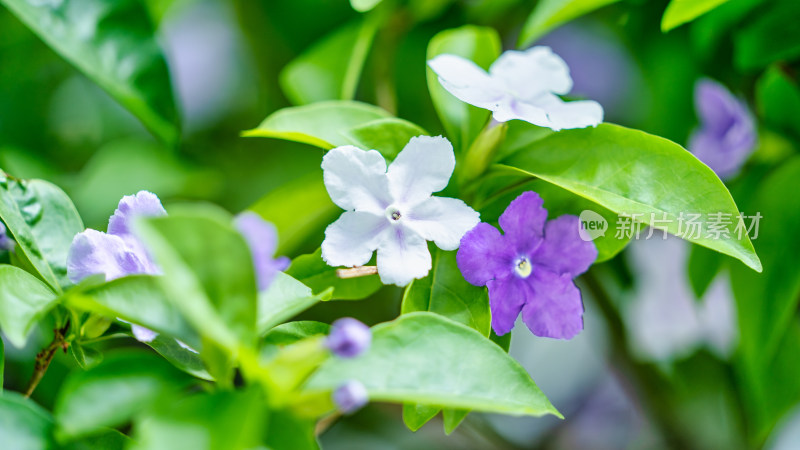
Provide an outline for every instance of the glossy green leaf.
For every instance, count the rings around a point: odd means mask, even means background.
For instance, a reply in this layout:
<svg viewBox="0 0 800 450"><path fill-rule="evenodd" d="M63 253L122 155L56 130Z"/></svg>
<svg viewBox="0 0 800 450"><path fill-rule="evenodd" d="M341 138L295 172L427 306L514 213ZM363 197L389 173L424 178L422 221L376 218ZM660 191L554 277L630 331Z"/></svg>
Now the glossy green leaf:
<svg viewBox="0 0 800 450"><path fill-rule="evenodd" d="M341 279L336 274L337 268L329 266L321 257L321 250L317 249L314 253L300 256L294 259L286 272L310 288L314 292L318 293L332 287L331 299L346 300L359 300L368 297L376 292L383 286L378 275L372 275L348 279Z"/></svg>
<svg viewBox="0 0 800 450"><path fill-rule="evenodd" d="M321 322L311 321L294 321L279 325L270 330L264 337L262 341L263 345L283 346L288 345L309 337L328 334L330 329L330 325Z"/></svg>
<svg viewBox="0 0 800 450"><path fill-rule="evenodd" d="M460 425L469 413L469 410L455 409L443 409L443 415L444 429L446 434L449 435Z"/></svg>
<svg viewBox="0 0 800 450"><path fill-rule="evenodd" d="M466 150L483 128L489 118L489 111L468 104L458 99L443 88L436 74L428 67L427 72L428 88L436 110L450 140L457 152ZM499 57L501 49L500 39L496 31L490 28L467 25L459 28L442 31L431 39L427 51L427 59L430 60L441 54L454 54L473 61L482 68L486 69Z"/></svg>
<svg viewBox="0 0 800 450"><path fill-rule="evenodd" d="M56 448L52 438L53 420L50 414L32 400L14 392L5 391L0 394L0 435L2 439L2 447L10 449L28 450L49 449Z"/></svg>
<svg viewBox="0 0 800 450"><path fill-rule="evenodd" d="M620 0L540 0L536 5L533 11L524 24L518 40L517 46L521 48L527 47L539 38L543 36L553 29L563 24L595 10Z"/></svg>
<svg viewBox="0 0 800 450"><path fill-rule="evenodd" d="M6 225L10 234L17 243L16 249L20 257L28 261L43 280L56 290L60 290L62 286L71 284L67 278L66 260L69 247L75 235L84 229L82 221L70 199L63 191L51 183L41 180L17 181L0 174L0 218Z"/></svg>
<svg viewBox="0 0 800 450"><path fill-rule="evenodd" d="M426 424L427 422L431 420L441 411L440 407L421 404L403 404L402 417L405 424L411 431L416 431Z"/></svg>
<svg viewBox="0 0 800 450"><path fill-rule="evenodd" d="M2 0L3 4L52 48L98 84L135 115L159 138L170 144L175 144L179 138L178 119L173 98L169 74L164 56L155 36L155 28L141 2L134 0L119 0L111 2L102 0L72 0L60 2L42 2L30 0Z"/></svg>
<svg viewBox="0 0 800 450"><path fill-rule="evenodd" d="M232 226L232 217L220 209L207 205L187 205L171 209L168 216L136 221L135 228L150 250L163 271L163 275L157 279L167 297L199 333L232 351L243 344L250 345L255 342L257 303L256 281L249 248L242 235Z"/></svg>
<svg viewBox="0 0 800 450"><path fill-rule="evenodd" d="M200 345L199 337L174 304L166 295L161 286L159 277L146 275L133 275L83 289L77 288L67 292L64 297L64 302L71 307L94 312L110 318L118 318L138 324L155 331L176 337L194 346Z"/></svg>
<svg viewBox="0 0 800 450"><path fill-rule="evenodd" d="M758 80L756 86L756 97L759 114L763 119L764 123L777 129L791 134L796 138L800 138L800 126L795 118L800 117L800 88L779 66L771 66Z"/></svg>
<svg viewBox="0 0 800 450"><path fill-rule="evenodd" d="M328 300L331 292L327 290L315 295L310 288L299 281L284 273L278 273L267 290L258 294L258 308L257 329L259 335L263 335L273 327L288 320L322 300Z"/></svg>
<svg viewBox="0 0 800 450"><path fill-rule="evenodd" d="M518 120L513 120L505 123L507 128L504 140L500 145L495 154L495 161L501 161L522 150L532 145L536 142L554 133L553 131L548 128L536 126L524 121Z"/></svg>
<svg viewBox="0 0 800 450"><path fill-rule="evenodd" d="M384 0L350 0L351 5L356 11L363 12L369 11Z"/></svg>
<svg viewBox="0 0 800 450"><path fill-rule="evenodd" d="M348 360L331 359L324 364L308 383L309 391L334 389L346 380L354 379L363 382L372 401L409 402L437 405L453 408L521 415L539 416L551 414L561 417L524 369L498 346L473 329L434 313L418 312L403 315L396 320L373 327L373 341L369 351L358 358Z"/></svg>
<svg viewBox="0 0 800 450"><path fill-rule="evenodd" d="M400 313L405 314L418 311L426 311L436 313L468 326L476 330L486 337L490 336L491 324L491 314L487 290L483 287L477 287L470 284L465 280L457 265L456 258L456 251L445 252L437 248L432 251L432 269L426 278L415 280L405 289Z"/></svg>
<svg viewBox="0 0 800 450"><path fill-rule="evenodd" d="M190 350L183 346L174 338L160 334L153 340L146 343L175 367L193 376L206 380L213 381L214 379L206 369L202 359L197 352Z"/></svg>
<svg viewBox="0 0 800 450"><path fill-rule="evenodd" d="M793 0L772 0L761 6L758 10L759 14L755 14L736 29L734 37L734 61L739 69L747 71L752 71L766 66L774 62L792 60L800 56L800 27L797 27L797 18L800 13L800 3Z"/></svg>
<svg viewBox="0 0 800 450"><path fill-rule="evenodd" d="M563 131L550 136L505 161L507 165L561 187L596 203L618 214L638 215L637 220L677 235L688 230L686 223L688 214L700 214L697 237L694 231L683 237L689 241L737 258L756 271L761 271L761 264L747 235L736 230L739 211L726 187L712 171L679 145L662 138L611 124L602 124L596 128ZM709 214L728 214L729 224L724 221L717 222L729 235L709 233L710 223L714 220ZM653 218L666 222L652 223ZM681 212L684 218L679 220Z"/></svg>
<svg viewBox="0 0 800 450"><path fill-rule="evenodd" d="M275 112L266 118L257 128L243 132L241 136L250 137L264 137L294 141L328 149L343 145L356 145L353 141L347 137L347 132L352 129L375 120L390 117L389 113L375 106L353 101L326 101L308 105L284 108Z"/></svg>
<svg viewBox="0 0 800 450"><path fill-rule="evenodd" d="M393 118L380 119L357 126L351 129L346 132L347 136L360 147L367 150L374 149L379 151L383 156L389 160L394 159L401 150L402 150L412 137L424 135L429 135L429 133L417 125L402 119Z"/></svg>
<svg viewBox="0 0 800 450"><path fill-rule="evenodd" d="M129 448L145 450L204 449L222 449L239 450L263 448L269 427L268 416L264 400L259 393L252 391L223 391L212 393L199 393L175 402L165 403L156 408L141 415L134 424L133 445Z"/></svg>
<svg viewBox="0 0 800 450"><path fill-rule="evenodd" d="M729 0L671 0L664 13L661 23L661 31L666 32L683 24L691 21L719 6Z"/></svg>
<svg viewBox="0 0 800 450"><path fill-rule="evenodd" d="M283 68L279 79L282 89L293 104L300 105L329 100L350 100L354 98L359 79L379 23L373 15L356 22L345 25L324 37Z"/></svg>
<svg viewBox="0 0 800 450"><path fill-rule="evenodd" d="M0 268L0 313L0 326L8 339L16 347L23 347L32 328L57 302L57 295L37 278L18 267L2 264Z"/></svg>
<svg viewBox="0 0 800 450"><path fill-rule="evenodd" d="M266 220L274 224L278 231L279 241L278 254L288 254L295 253L308 243L310 237L316 234L321 235L326 226L334 221L342 211L332 202L324 185L322 174L317 171L291 181L266 194L248 209L257 213ZM303 204L303 208L296 207Z"/></svg>
<svg viewBox="0 0 800 450"><path fill-rule="evenodd" d="M70 344L70 352L75 359L76 362L81 369L86 370L97 365L103 360L104 356L102 353L90 347L83 346L80 342L75 341Z"/></svg>
<svg viewBox="0 0 800 450"><path fill-rule="evenodd" d="M126 423L136 414L148 408L158 400L175 392L187 384L188 379L165 361L157 356L140 352L126 352L122 353L109 354L102 363L86 371L75 371L68 377L59 393L54 410L59 436L71 438L89 434L105 427L113 427Z"/></svg>

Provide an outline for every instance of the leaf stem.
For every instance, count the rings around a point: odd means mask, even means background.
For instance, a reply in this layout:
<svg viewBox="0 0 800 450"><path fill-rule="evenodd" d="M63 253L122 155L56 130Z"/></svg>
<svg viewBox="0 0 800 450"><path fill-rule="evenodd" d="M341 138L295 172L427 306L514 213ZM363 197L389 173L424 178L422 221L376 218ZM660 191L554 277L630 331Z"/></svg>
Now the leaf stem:
<svg viewBox="0 0 800 450"><path fill-rule="evenodd" d="M347 269L337 269L336 274L338 278L345 279L354 278L368 276L378 274L378 270L377 266L360 266Z"/></svg>
<svg viewBox="0 0 800 450"><path fill-rule="evenodd" d="M71 322L68 318L65 324L62 328L54 328L54 340L46 347L38 353L36 357L34 370L24 395L27 398L31 396L46 372L57 350L60 348L66 353L69 345L65 338Z"/></svg>

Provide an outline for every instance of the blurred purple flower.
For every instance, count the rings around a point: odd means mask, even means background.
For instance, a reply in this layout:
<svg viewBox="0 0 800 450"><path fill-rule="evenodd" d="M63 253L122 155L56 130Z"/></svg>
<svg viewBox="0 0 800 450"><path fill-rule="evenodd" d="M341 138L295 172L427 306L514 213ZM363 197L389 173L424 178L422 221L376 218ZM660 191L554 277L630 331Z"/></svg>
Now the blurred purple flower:
<svg viewBox="0 0 800 450"><path fill-rule="evenodd" d="M474 285L488 287L492 318L492 327L498 335L504 335L512 329L520 311L526 325L536 336L569 339L578 334L583 328L583 307L580 293L572 279L587 270L597 257L597 251L593 243L582 240L579 234L579 217L565 215L546 223L547 210L543 208L543 201L537 193L530 191L522 194L511 202L499 219L499 223L505 234L501 235L495 227L482 222L463 237L457 255L458 266L467 281Z"/></svg>
<svg viewBox="0 0 800 450"><path fill-rule="evenodd" d="M6 226L0 221L0 250L13 250L15 243L8 235Z"/></svg>
<svg viewBox="0 0 800 450"><path fill-rule="evenodd" d="M368 401L368 394L366 389L362 383L356 380L350 380L338 387L333 393L333 401L341 412L345 414L351 414L363 407Z"/></svg>
<svg viewBox="0 0 800 450"><path fill-rule="evenodd" d="M161 216L167 214L156 195L147 191L141 191L134 195L123 197L109 221L108 234L90 228L75 236L68 253L67 262L67 272L70 280L76 284L90 275L103 274L107 281L133 274L157 274L159 270L139 239L131 232L130 228L133 218L143 216Z"/></svg>
<svg viewBox="0 0 800 450"><path fill-rule="evenodd" d="M251 252L259 291L265 290L270 284L277 273L284 270L289 266L290 260L285 257L273 258L277 245L278 236L274 225L264 220L258 214L251 212L245 212L238 215L235 220L235 226L244 237L247 242Z"/></svg>
<svg viewBox="0 0 800 450"><path fill-rule="evenodd" d="M729 178L736 175L756 146L757 134L753 118L746 104L732 94L721 84L709 79L703 79L698 81L695 87L695 106L701 125L692 133L687 147L699 159L717 173L720 178Z"/></svg>
<svg viewBox="0 0 800 450"><path fill-rule="evenodd" d="M337 356L343 358L351 358L359 356L369 348L371 341L371 331L364 323L352 318L343 318L333 322L329 335L326 340L327 347Z"/></svg>

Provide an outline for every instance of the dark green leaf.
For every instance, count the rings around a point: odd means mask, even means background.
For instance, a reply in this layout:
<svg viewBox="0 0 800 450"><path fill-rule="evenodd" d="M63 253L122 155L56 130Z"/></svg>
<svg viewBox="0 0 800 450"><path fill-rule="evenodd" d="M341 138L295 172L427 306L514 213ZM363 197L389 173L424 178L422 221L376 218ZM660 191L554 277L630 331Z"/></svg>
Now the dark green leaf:
<svg viewBox="0 0 800 450"><path fill-rule="evenodd" d="M609 4L615 3L620 0L540 0L536 5L533 11L524 24L517 44L519 48L527 47L539 38L543 36L553 29L565 23Z"/></svg>
<svg viewBox="0 0 800 450"><path fill-rule="evenodd" d="M3 448L12 449L26 449L35 450L56 448L52 438L53 421L50 414L33 401L14 392L5 391L0 394L0 434Z"/></svg>
<svg viewBox="0 0 800 450"><path fill-rule="evenodd" d="M0 267L0 311L0 326L8 339L15 347L23 347L32 328L56 303L57 297L45 284L29 273L17 267L3 264Z"/></svg>
<svg viewBox="0 0 800 450"><path fill-rule="evenodd" d="M318 293L333 287L330 299L349 300L359 300L370 296L383 286L377 274L373 275L348 279L341 279L336 274L337 269L328 265L321 259L321 252L319 249L312 254L302 255L294 259L286 272L307 286L313 291Z"/></svg>
<svg viewBox="0 0 800 450"><path fill-rule="evenodd" d="M315 436L315 421L307 419L303 420L290 412L286 411L272 411L269 418L269 432L267 436L267 443L271 448L278 449L283 448L295 450L315 450L320 448Z"/></svg>
<svg viewBox="0 0 800 450"><path fill-rule="evenodd" d="M442 315L476 330L486 337L490 336L491 326L491 315L487 290L483 287L477 287L470 284L463 277L457 265L455 251L446 252L437 248L432 251L432 268L427 277L414 281L406 288L402 302L401 313L405 314L418 311L427 311Z"/></svg>
<svg viewBox="0 0 800 450"><path fill-rule="evenodd" d="M661 24L661 31L666 32L683 24L691 21L719 6L729 0L671 0L664 13Z"/></svg>
<svg viewBox="0 0 800 450"><path fill-rule="evenodd" d="M264 337L262 342L266 345L282 346L292 344L302 339L313 336L322 335L327 335L330 329L330 325L321 322L311 321L296 321L282 324L271 329Z"/></svg>
<svg viewBox="0 0 800 450"><path fill-rule="evenodd" d="M103 428L121 425L162 398L171 394L187 384L187 378L167 363L154 355L138 352L109 354L102 363L86 371L78 371L71 374L65 382L59 393L54 410L59 435L70 438L90 434Z"/></svg>
<svg viewBox="0 0 800 450"><path fill-rule="evenodd" d="M308 390L333 390L347 380L354 379L363 382L372 401L407 402L437 405L445 407L521 415L539 416L549 414L560 416L524 369L498 346L473 329L436 314L420 312L403 315L394 321L373 327L373 344L366 354L350 360L329 359L308 383Z"/></svg>
<svg viewBox="0 0 800 450"><path fill-rule="evenodd" d="M777 66L772 66L760 77L756 85L756 96L759 113L765 123L781 131L787 132L796 138L800 138L800 126L795 119L800 116L800 89L794 81Z"/></svg>
<svg viewBox="0 0 800 450"><path fill-rule="evenodd" d="M353 101L326 101L308 105L284 108L275 112L269 116L256 128L242 133L244 137L264 137L287 140L311 145L326 149L344 145L353 145L357 144L347 137L349 130L359 126L379 119L391 117L389 113L375 106Z"/></svg>
<svg viewBox="0 0 800 450"><path fill-rule="evenodd" d="M735 57L734 61L741 70L755 70L766 66L774 62L795 59L800 53L800 29L797 25L796 19L800 13L800 2L793 0L775 0L768 2L760 9L759 14L745 21L743 25L737 29L734 38Z"/></svg>
<svg viewBox="0 0 800 450"><path fill-rule="evenodd" d="M258 294L258 313L257 326L258 334L262 335L277 325L286 321L320 301L329 299L330 291L324 291L315 295L310 288L289 275L279 272L267 290Z"/></svg>
<svg viewBox="0 0 800 450"><path fill-rule="evenodd" d="M86 437L70 442L63 447L64 450L122 450L132 443L131 439L117 430L111 429L107 429L95 435Z"/></svg>
<svg viewBox="0 0 800 450"><path fill-rule="evenodd" d="M207 371L202 360L197 352L188 349L180 344L176 339L160 334L153 341L146 343L174 366L183 371L196 377L207 380L213 381L213 377Z"/></svg>
<svg viewBox="0 0 800 450"><path fill-rule="evenodd" d="M699 234L683 236L689 241L737 258L756 271L761 271L761 264L746 234L737 229L739 211L726 187L712 171L679 145L662 138L611 124L602 124L596 128L563 131L553 134L511 157L506 164L586 198L618 214L638 215L636 220L676 234L688 231L684 223L688 214L699 214ZM709 234L710 214L728 214L730 223L718 222L727 232L729 236ZM652 223L653 218L667 222ZM685 229L678 230L682 223Z"/></svg>
<svg viewBox="0 0 800 450"><path fill-rule="evenodd" d="M2 0L3 4L58 53L97 83L142 121L156 136L170 144L175 144L179 136L177 114L173 99L169 74L163 53L156 40L154 26L141 2L134 0L118 0L111 2L103 0L73 0L61 2L42 2L30 0Z"/></svg>
<svg viewBox="0 0 800 450"><path fill-rule="evenodd" d="M427 75L428 89L439 117L456 152L465 151L480 132L489 118L489 111L468 104L458 99L443 88L436 74L428 67ZM426 59L430 60L441 54L453 54L471 60L481 67L487 69L499 57L501 49L500 39L496 31L490 28L479 27L468 25L456 29L446 30L439 33L429 42Z"/></svg>
<svg viewBox="0 0 800 450"><path fill-rule="evenodd" d="M412 137L423 135L429 135L429 133L417 125L402 119L393 118L380 119L357 126L346 132L347 136L360 147L367 150L373 149L377 150L388 160L394 159L397 155L406 145Z"/></svg>

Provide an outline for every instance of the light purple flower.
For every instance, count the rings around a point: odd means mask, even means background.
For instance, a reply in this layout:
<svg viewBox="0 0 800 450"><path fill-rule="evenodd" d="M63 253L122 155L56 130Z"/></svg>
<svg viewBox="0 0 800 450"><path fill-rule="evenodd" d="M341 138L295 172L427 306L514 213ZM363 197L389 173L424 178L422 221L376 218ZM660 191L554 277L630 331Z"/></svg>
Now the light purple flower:
<svg viewBox="0 0 800 450"><path fill-rule="evenodd" d="M511 202L499 219L499 223L505 234L501 235L497 228L482 222L463 237L457 255L458 266L466 280L475 286L488 286L492 318L492 327L499 336L510 332L521 311L523 320L534 335L569 340L583 329L583 307L580 293L572 279L587 270L597 257L597 251L593 244L582 239L579 234L579 217L566 214L546 223L547 210L543 208L543 201L537 193L530 191L522 194Z"/></svg>
<svg viewBox="0 0 800 450"><path fill-rule="evenodd" d="M369 347L371 342L371 331L364 323L352 318L343 318L335 321L332 325L330 333L326 340L326 344L335 355L342 358L353 358L358 356L365 352Z"/></svg>
<svg viewBox="0 0 800 450"><path fill-rule="evenodd" d="M75 236L68 253L67 262L68 277L74 284L91 275L104 274L107 281L133 274L158 274L159 270L139 239L132 232L130 228L133 218L145 216L164 216L166 212L157 196L149 191L141 191L134 195L123 197L109 221L108 234L90 228Z"/></svg>
<svg viewBox="0 0 800 450"><path fill-rule="evenodd" d="M14 240L9 237L7 233L7 229L5 225L0 221L0 250L11 250L14 248L15 244Z"/></svg>
<svg viewBox="0 0 800 450"><path fill-rule="evenodd" d="M356 380L350 380L338 387L333 393L333 401L341 412L345 414L351 414L363 407L368 401L368 394L366 389L362 383Z"/></svg>
<svg viewBox="0 0 800 450"><path fill-rule="evenodd" d="M732 94L722 85L710 79L704 79L697 82L695 89L695 107L701 124L692 134L689 141L688 148L695 156L717 173L720 178L729 178L735 176L756 147L757 135L754 120L746 104Z"/></svg>
<svg viewBox="0 0 800 450"><path fill-rule="evenodd" d="M235 220L235 226L244 237L247 242L251 252L259 291L266 290L277 273L284 270L289 266L290 261L287 257L272 258L277 248L277 231L273 224L266 221L257 214L252 212L245 212L238 215Z"/></svg>

